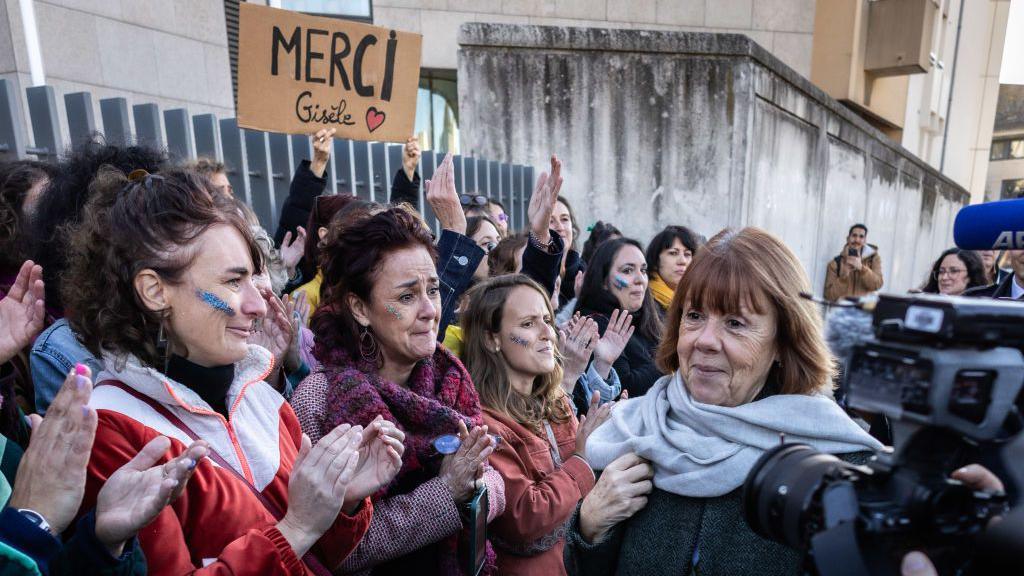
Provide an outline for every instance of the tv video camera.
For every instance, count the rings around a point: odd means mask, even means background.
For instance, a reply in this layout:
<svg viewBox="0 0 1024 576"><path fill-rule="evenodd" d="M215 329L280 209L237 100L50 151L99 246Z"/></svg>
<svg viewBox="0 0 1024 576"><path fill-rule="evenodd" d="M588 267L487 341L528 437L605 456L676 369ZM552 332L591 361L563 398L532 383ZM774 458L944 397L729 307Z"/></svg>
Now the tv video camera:
<svg viewBox="0 0 1024 576"><path fill-rule="evenodd" d="M952 471L976 460L981 449L992 448L1019 436L1024 376L1024 306L1009 302L924 295L908 296L883 295L844 313L866 315L873 309L869 332L852 344L843 361L842 389L848 409L886 416L892 425L893 448L877 454L864 465L856 465L802 444L782 444L764 454L753 467L742 489L745 518L756 533L806 552L805 570L822 576L899 574L900 558L910 550L925 550L942 574L978 572L980 564L975 552L990 520L1009 512L1005 495L972 490L949 476ZM1017 554L1024 544L1018 541Z"/></svg>

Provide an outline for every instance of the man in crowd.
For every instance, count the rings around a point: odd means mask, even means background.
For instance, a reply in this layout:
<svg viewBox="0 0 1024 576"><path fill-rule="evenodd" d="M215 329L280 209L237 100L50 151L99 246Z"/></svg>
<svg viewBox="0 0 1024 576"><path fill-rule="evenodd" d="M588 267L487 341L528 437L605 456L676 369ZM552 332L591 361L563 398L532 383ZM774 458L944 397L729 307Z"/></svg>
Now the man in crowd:
<svg viewBox="0 0 1024 576"><path fill-rule="evenodd" d="M861 297L881 289L884 281L877 246L866 243L867 227L863 224L857 223L850 228L846 242L841 253L829 262L826 274L824 296L828 301L836 301L846 298Z"/></svg>
<svg viewBox="0 0 1024 576"><path fill-rule="evenodd" d="M974 288L964 292L964 296L969 296L1020 300L1024 300L1024 250L1012 250L1007 252L1008 258L1012 268L1012 274L1007 274L1002 280L988 286Z"/></svg>

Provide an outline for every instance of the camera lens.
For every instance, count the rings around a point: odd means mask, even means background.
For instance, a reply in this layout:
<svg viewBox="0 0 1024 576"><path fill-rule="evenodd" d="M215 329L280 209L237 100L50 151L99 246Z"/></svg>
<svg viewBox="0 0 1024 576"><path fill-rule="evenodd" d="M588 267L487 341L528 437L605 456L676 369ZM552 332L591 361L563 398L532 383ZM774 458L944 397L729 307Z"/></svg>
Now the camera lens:
<svg viewBox="0 0 1024 576"><path fill-rule="evenodd" d="M745 519L752 530L763 537L800 549L805 549L810 536L820 528L820 512L816 500L825 480L848 465L834 456L819 452L806 444L783 444L764 453L751 470L744 484L742 498Z"/></svg>

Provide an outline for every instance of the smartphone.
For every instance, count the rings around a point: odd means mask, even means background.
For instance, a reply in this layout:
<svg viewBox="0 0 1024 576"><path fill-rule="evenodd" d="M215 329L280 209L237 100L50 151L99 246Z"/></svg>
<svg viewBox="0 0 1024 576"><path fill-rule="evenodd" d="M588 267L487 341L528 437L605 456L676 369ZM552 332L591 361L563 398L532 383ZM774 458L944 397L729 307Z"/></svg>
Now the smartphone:
<svg viewBox="0 0 1024 576"><path fill-rule="evenodd" d="M486 561L487 523L489 508L486 485L481 484L470 503L468 525L461 534L460 553L464 573L470 576L476 576L481 573Z"/></svg>
<svg viewBox="0 0 1024 576"><path fill-rule="evenodd" d="M847 255L851 257L857 257L859 254L856 248L848 248L848 250Z"/></svg>

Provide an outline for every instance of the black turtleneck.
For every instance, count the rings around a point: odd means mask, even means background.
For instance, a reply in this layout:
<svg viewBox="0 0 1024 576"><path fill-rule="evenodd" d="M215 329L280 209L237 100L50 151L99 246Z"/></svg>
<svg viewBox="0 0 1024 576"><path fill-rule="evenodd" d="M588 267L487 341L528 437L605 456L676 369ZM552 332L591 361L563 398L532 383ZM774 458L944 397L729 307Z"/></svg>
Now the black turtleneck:
<svg viewBox="0 0 1024 576"><path fill-rule="evenodd" d="M227 393L234 379L234 365L230 364L225 366L207 367L201 366L177 355L172 355L168 363L167 376L172 379L188 387L195 392L217 412L226 418L228 417L227 402Z"/></svg>

